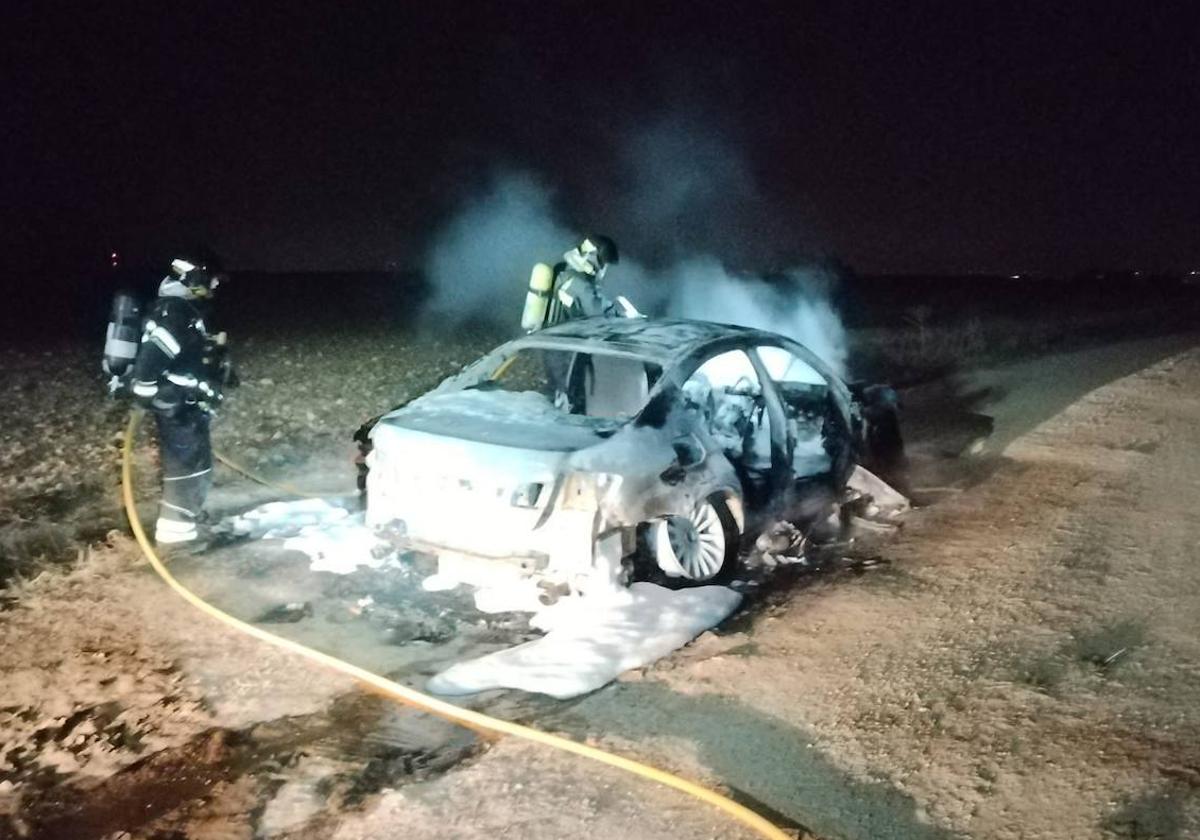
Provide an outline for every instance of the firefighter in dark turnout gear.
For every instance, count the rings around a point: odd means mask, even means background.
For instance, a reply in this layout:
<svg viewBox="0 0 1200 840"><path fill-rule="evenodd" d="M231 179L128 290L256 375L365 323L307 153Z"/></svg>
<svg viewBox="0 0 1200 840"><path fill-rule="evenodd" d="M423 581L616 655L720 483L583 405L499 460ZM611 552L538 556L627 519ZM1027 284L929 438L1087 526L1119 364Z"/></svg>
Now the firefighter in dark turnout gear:
<svg viewBox="0 0 1200 840"><path fill-rule="evenodd" d="M609 298L600 285L609 265L619 263L619 256L616 245L608 236L584 236L578 246L564 254L564 260L554 267L554 277L543 326L548 327L571 319L597 316L632 317L639 314L624 297Z"/></svg>
<svg viewBox="0 0 1200 840"><path fill-rule="evenodd" d="M221 389L229 373L224 357L224 334L211 335L205 320L212 295L221 277L213 264L183 258L172 261L172 273L163 279L144 325L133 370L132 392L138 403L154 413L158 430L163 480L162 500L154 534L158 544L190 543L200 539L203 508L212 479L212 455L210 435L210 416L222 398Z"/></svg>

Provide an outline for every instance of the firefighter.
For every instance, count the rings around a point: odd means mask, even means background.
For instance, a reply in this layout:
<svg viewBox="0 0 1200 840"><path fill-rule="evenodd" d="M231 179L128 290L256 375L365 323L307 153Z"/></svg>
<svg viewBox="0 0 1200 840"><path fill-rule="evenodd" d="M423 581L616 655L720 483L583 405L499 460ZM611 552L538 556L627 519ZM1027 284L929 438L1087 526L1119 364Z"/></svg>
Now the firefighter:
<svg viewBox="0 0 1200 840"><path fill-rule="evenodd" d="M210 334L206 321L214 292L223 277L214 261L191 258L173 259L170 273L162 281L143 327L132 375L132 393L138 404L154 413L157 426L163 478L162 498L154 535L158 545L203 544L204 505L213 475L209 417L223 398L221 389L232 377L224 353L224 333Z"/></svg>
<svg viewBox="0 0 1200 840"><path fill-rule="evenodd" d="M584 236L577 246L564 254L564 260L548 272L544 264L535 267L522 323L527 332L555 325L571 319L596 316L633 317L639 313L624 297L609 298L601 285L609 265L619 263L619 256L615 242L607 236ZM551 276L553 281L545 282Z"/></svg>

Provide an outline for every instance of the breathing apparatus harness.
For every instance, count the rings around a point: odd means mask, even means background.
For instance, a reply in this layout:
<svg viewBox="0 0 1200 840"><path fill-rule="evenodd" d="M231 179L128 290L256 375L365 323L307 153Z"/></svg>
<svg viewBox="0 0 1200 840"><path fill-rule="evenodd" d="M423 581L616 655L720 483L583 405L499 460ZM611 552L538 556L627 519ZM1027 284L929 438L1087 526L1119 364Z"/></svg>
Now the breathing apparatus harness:
<svg viewBox="0 0 1200 840"><path fill-rule="evenodd" d="M620 261L615 243L606 236L585 236L580 244L563 255L563 266L594 283L599 283L606 273L609 265ZM545 263L537 263L532 270L521 321L522 331L530 333L545 327L555 289L556 274L555 269ZM617 296L612 302L609 314L619 317L640 317L641 313L623 296Z"/></svg>
<svg viewBox="0 0 1200 840"><path fill-rule="evenodd" d="M194 404L212 414L224 398L222 389L236 387L238 379L229 358L226 333L208 334L194 301L209 297L220 281L204 267L182 259L172 261L173 276L166 276L159 285L159 299L176 299L191 308L187 327L197 329L204 338L197 358L191 360L186 371L165 370L154 385L154 408L166 409L177 402ZM127 291L118 291L114 296L107 331L101 370L108 376L107 388L110 395L148 398L151 394L138 392L145 383L135 383L133 379L135 365L140 345L154 341L173 363L183 349L179 340L165 325L145 316L139 298ZM157 394L160 382L164 395Z"/></svg>

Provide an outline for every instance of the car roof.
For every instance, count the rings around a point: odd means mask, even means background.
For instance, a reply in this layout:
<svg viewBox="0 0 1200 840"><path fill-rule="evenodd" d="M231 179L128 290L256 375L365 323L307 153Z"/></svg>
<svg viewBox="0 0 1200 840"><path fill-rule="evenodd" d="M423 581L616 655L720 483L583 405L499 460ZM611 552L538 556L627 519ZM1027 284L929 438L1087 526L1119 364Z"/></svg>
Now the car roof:
<svg viewBox="0 0 1200 840"><path fill-rule="evenodd" d="M534 333L516 341L516 345L580 350L608 351L664 363L671 362L705 345L727 339L738 338L747 341L755 339L779 339L775 334L745 327L684 319L594 317L572 320Z"/></svg>

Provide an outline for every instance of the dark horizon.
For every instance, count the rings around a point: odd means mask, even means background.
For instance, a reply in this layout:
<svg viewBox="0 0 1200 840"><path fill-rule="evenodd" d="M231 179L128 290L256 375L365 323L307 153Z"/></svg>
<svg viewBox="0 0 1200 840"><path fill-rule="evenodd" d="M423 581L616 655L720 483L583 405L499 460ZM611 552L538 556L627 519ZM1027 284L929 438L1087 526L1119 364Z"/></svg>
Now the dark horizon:
<svg viewBox="0 0 1200 840"><path fill-rule="evenodd" d="M1068 322L1082 312L1123 312L1154 307L1168 317L1162 328L1192 322L1200 299L1200 278L1114 272L1097 278L1081 274L1053 277L1038 276L921 274L917 275L849 274L829 289L831 306L850 328L902 324L907 314L927 306L941 322L978 317L1058 317ZM414 323L446 327L440 319L426 317L434 286L420 270L399 271L358 269L335 271L235 271L230 282L219 290L218 323L242 338L265 331L296 330L333 334L348 327L410 329ZM25 286L31 291L13 298L0 311L0 347L28 345L33 348L101 340L114 292L131 291L143 302L152 299L164 269L149 265L116 271L100 270L73 276L63 273L44 276ZM516 325L519 310L494 312L494 323ZM514 278L513 297L523 292L522 278ZM620 278L614 274L612 281L620 289Z"/></svg>
<svg viewBox="0 0 1200 840"><path fill-rule="evenodd" d="M83 268L113 247L127 260L203 241L236 266L281 271L419 264L436 229L498 172L527 172L544 184L563 225L604 229L647 264L702 250L740 265L770 266L796 256L834 256L864 274L1071 273L1117 267L1152 272L1200 269L1200 65L1187 5L1119 5L1100 14L1091 3L985 9L958 7L798 9L791 4L758 3L736 8L514 3L430 8L263 10L204 3L188 9L112 7L99 14L37 7L18 19L8 183L16 186L4 226L4 261L50 272Z"/></svg>

